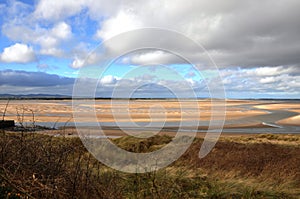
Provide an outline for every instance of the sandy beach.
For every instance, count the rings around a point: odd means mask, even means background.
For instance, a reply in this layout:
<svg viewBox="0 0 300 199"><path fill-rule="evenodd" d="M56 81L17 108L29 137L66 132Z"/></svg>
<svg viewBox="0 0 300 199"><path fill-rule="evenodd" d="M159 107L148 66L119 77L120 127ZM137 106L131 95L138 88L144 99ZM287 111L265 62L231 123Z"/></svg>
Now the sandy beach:
<svg viewBox="0 0 300 199"><path fill-rule="evenodd" d="M95 104L90 101L80 101L80 104L74 108L74 110L80 117L80 122L89 122L96 121L104 124L121 123L158 123L163 122L171 124L161 129L163 133L176 130L176 126L172 125L173 123L177 125L181 123L186 124L192 122L199 121L198 129L202 130L206 130L212 115L212 107L217 108L213 115L215 120L220 120L225 119L224 129L249 129L254 128L258 129L276 125L299 126L300 122L300 107L299 103L278 101L234 100L226 100L226 111L224 116L224 112L218 110L218 103L214 104L207 100L187 100L183 101L167 100L131 100L127 101L123 100L96 100ZM73 110L72 104L72 100L13 100L9 102L5 115L5 119L13 120L17 123L36 124L48 124L57 127L64 126L74 126ZM116 128L110 129L105 127L105 131L111 135L123 135L123 133ZM8 101L0 100L0 109L3 114ZM291 114L286 114L281 117L277 116L281 111ZM97 121L93 114L95 110ZM273 121L267 121L274 117Z"/></svg>

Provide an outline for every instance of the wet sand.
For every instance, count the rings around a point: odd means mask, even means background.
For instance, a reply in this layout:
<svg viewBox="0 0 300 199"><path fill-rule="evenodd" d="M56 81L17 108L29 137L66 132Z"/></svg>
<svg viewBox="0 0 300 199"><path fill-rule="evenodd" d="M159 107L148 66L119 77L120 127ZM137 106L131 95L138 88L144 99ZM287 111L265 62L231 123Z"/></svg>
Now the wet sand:
<svg viewBox="0 0 300 199"><path fill-rule="evenodd" d="M252 133L254 128L259 134L260 129L267 128L271 130L277 125L296 126L300 126L300 104L296 102L284 101L239 100L226 100L226 114L223 119L222 104L217 103L213 104L208 100L187 100L179 102L175 100L132 100L128 101L124 100L96 100L95 105L89 100L77 102L79 104L75 109L76 115L80 114L80 122L93 122L95 119L92 111L94 107L96 112L97 122L100 122L106 126L105 131L111 135L123 135L121 131L117 129L116 122L124 123L124 124L132 122L137 123L159 123L164 122L168 125L161 129L161 133L174 132L180 123L188 124L199 120L198 130L206 131L212 116L212 107L217 107L217 111L213 112L214 120L220 120L225 119L224 129L228 129L227 133L234 132L238 132L237 129L251 129ZM74 126L74 122L72 104L72 100L11 100L7 108L5 119L15 120L17 124L21 122L29 124L32 123L58 127L65 126ZM4 111L7 101L0 99L0 113ZM141 127L137 131L146 130ZM186 126L187 131L192 127ZM133 128L129 130L135 131Z"/></svg>
<svg viewBox="0 0 300 199"><path fill-rule="evenodd" d="M160 121L163 119L174 122L184 120L201 120L206 121L210 120L212 115L211 108L212 104L206 101L190 102L186 102L182 105L178 102L159 101L157 100L148 101L142 100L130 102L129 106L120 101L119 105L117 100L116 104L110 104L110 101L104 100L98 100L96 105L94 106L97 114L97 117L100 122L113 122L117 120L121 122L130 120L136 122ZM34 119L37 122L53 122L57 121L62 122L73 122L73 117L71 101L66 100L64 101L60 101L24 100L18 100L16 101L11 101L7 109L5 119L19 120L18 115L23 116L23 120L29 122ZM265 114L265 111L253 110L248 110L234 107L237 105L248 104L252 102L244 101L239 102L235 101L227 101L226 114L226 119L228 120L241 118L245 117ZM88 104L81 104L82 109L77 110L79 111L83 111L85 122L91 121L90 114L91 116L91 109L94 105ZM7 101L0 100L0 111L3 112ZM220 112L216 110L215 119L222 116Z"/></svg>
<svg viewBox="0 0 300 199"><path fill-rule="evenodd" d="M283 125L289 125L300 126L300 117L299 115L297 116L291 117L286 119L280 120L277 122L278 124Z"/></svg>

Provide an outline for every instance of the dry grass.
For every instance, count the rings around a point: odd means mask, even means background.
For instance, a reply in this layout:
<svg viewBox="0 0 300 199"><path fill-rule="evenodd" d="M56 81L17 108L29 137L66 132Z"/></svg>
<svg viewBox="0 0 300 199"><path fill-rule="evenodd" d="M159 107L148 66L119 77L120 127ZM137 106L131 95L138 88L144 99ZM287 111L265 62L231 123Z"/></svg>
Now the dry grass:
<svg viewBox="0 0 300 199"><path fill-rule="evenodd" d="M224 141L225 141L241 143L246 144L265 143L269 144L284 145L288 145L299 146L300 148L300 134L267 134L249 135L250 134L243 136L239 135L235 136L224 136L220 138Z"/></svg>
<svg viewBox="0 0 300 199"><path fill-rule="evenodd" d="M295 198L300 197L299 167L300 163L299 155L300 151L299 145L284 145L268 143L243 143L233 140L240 140L241 138L220 141L209 155L203 159L198 159L198 154L202 139L197 138L187 152L177 161L167 168L154 172L143 174L127 174L112 170L101 164L89 154L83 146L79 138L68 138L26 133L28 134L2 132L0 136L0 198L114 198ZM148 139L139 139L131 137L125 137L113 140L117 144L128 151L137 152L146 152L156 150L171 141L172 137L166 136L155 136ZM285 139L293 141L293 137L278 137L271 135L261 135L256 138L270 140Z"/></svg>
<svg viewBox="0 0 300 199"><path fill-rule="evenodd" d="M191 168L198 168L214 178L230 184L231 183L235 184L236 183L261 190L278 193L290 193L296 197L300 197L300 139L300 135L285 135L263 134L263 135L227 138L224 139L218 142L212 152L202 159L194 158L197 156L200 149L201 141L196 141L180 159L178 162L182 164L190 165ZM293 144L286 144L290 142Z"/></svg>

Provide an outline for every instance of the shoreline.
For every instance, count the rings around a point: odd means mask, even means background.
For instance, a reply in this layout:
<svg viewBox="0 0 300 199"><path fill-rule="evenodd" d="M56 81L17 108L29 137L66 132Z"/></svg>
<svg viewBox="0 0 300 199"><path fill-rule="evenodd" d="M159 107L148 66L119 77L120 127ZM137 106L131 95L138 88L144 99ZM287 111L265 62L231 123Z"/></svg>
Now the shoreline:
<svg viewBox="0 0 300 199"><path fill-rule="evenodd" d="M153 131L132 131L128 134L127 134L120 129L119 130L113 129L105 129L104 128L103 133L92 132L92 131L82 136L93 137L102 137L104 133L104 137L111 138L121 137L132 136L141 134L158 135L166 135L172 137L174 137L177 133L188 136L190 134L187 132L183 132L165 131L161 131L158 133L153 133ZM80 136L75 128L71 129L57 129L51 130L33 131L29 131L24 133L34 133L48 135L52 136L67 137L80 137ZM298 136L300 137L300 133L267 133L263 132L251 133L229 132L223 132L220 134L220 138L222 137L226 138L227 137L255 137L261 135L278 135L285 136L289 135ZM195 136L197 138L204 138L207 134L207 132L197 132ZM5 132L12 133L22 133L19 131L7 131Z"/></svg>

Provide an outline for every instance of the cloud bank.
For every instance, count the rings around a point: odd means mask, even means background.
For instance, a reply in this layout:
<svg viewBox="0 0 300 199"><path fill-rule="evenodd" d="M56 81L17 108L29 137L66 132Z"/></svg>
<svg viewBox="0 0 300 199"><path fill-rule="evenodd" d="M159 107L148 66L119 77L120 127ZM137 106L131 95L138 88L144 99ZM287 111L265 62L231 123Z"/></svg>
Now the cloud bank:
<svg viewBox="0 0 300 199"><path fill-rule="evenodd" d="M194 40L205 47L220 67L236 66L243 67L272 66L283 66L300 65L300 45L298 41L300 32L300 14L298 10L300 2L296 0L279 0L275 2L271 0L256 1L248 0L244 1L230 0L222 2L215 0L210 1L202 0L192 0L187 2L182 0L169 1L163 0L140 1L136 2L128 1L94 1L88 0L68 1L56 1L40 0L31 6L14 0L7 9L9 16L2 26L2 33L13 41L37 45L37 53L46 55L61 56L66 52L62 45L67 40L72 37L72 28L77 29L86 21L76 23L69 18L85 18L97 22L99 28L91 33L93 39L105 40L125 31L146 27L154 27L165 28L177 31ZM123 45L130 45L138 40L124 41ZM75 58L76 54L71 53L67 56ZM145 35L142 39L147 39L148 35ZM74 68L80 65L74 63ZM174 64L175 60L168 61ZM138 58L133 58L133 63ZM44 26L45 22L50 25ZM157 53L158 58L162 55ZM197 52L190 51L196 55Z"/></svg>
<svg viewBox="0 0 300 199"><path fill-rule="evenodd" d="M175 45L179 47L181 52L188 54L201 70L205 66L205 56L200 52L181 43L164 43L164 36L143 34L128 40L120 41L118 45L104 46L103 55L91 56L86 60L87 55L102 42L124 32L141 28L155 27L177 31L203 46L220 69L228 96L237 96L242 92L244 97L253 96L288 96L300 98L299 80L300 76L300 44L299 40L300 30L300 14L298 10L300 6L300 0L247 0L243 1L235 0L220 1L194 0L187 1L181 0L149 0L141 1L121 0L104 1L80 0L75 1L41 0L30 3L13 0L0 4L1 45L0 54L0 65L17 63L25 66L18 70L25 70L28 63L36 62L38 66L54 65L48 61L63 59L64 63L55 63L57 68L62 68L55 77L45 73L36 73L2 70L0 82L2 88L10 86L21 86L21 79L29 88L48 87L65 87L59 92L70 92L73 79L60 77L61 70L78 70L88 64L94 63L105 57L107 52L116 52L123 47L132 47L144 40L152 39L160 42L167 49ZM182 64L182 60L166 51L154 49L124 56L121 62L125 65L146 65L150 63L159 63L168 65L177 64ZM114 72L101 80L103 85L103 93L110 93L112 86L123 81ZM193 84L198 84L192 73L188 75L184 73L186 80ZM132 80L125 78L123 84L133 84ZM7 78L14 73L15 80ZM32 81L27 76L33 77Z"/></svg>
<svg viewBox="0 0 300 199"><path fill-rule="evenodd" d="M0 71L0 86L6 85L10 86L27 87L47 87L54 86L69 85L73 85L74 81L74 79L73 78L61 77L57 75L53 74L49 74L42 72L31 72L21 71L7 70L3 70L5 71Z"/></svg>

